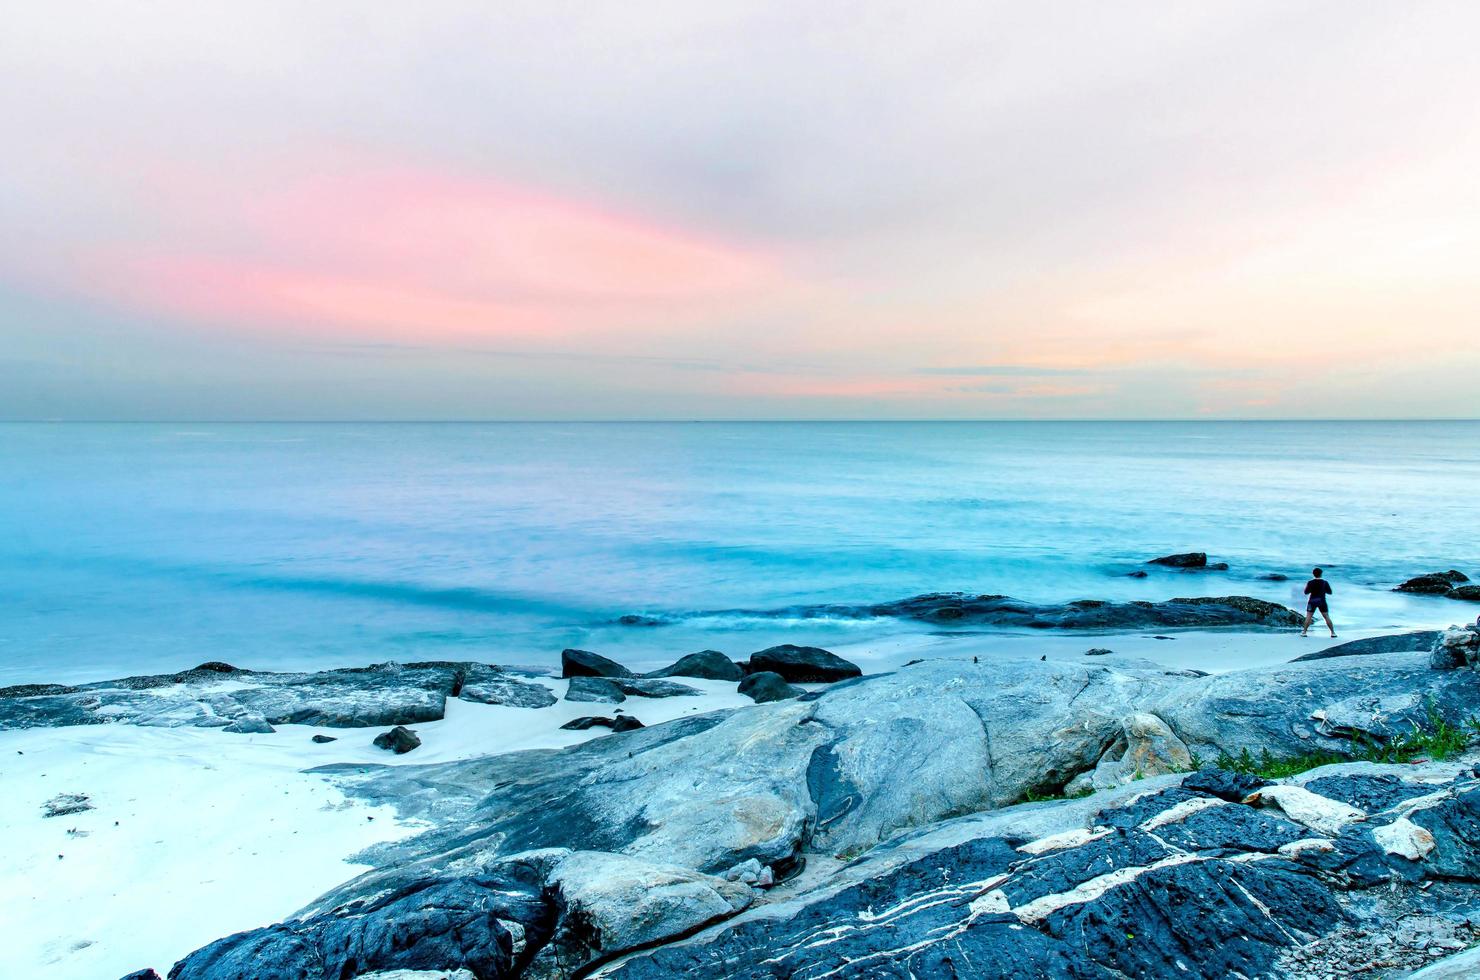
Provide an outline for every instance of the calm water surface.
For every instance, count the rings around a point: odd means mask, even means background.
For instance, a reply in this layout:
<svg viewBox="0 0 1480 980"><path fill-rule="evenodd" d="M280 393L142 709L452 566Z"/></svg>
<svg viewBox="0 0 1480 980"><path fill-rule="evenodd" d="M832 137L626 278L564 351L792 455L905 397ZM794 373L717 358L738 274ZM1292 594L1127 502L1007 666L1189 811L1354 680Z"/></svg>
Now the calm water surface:
<svg viewBox="0 0 1480 980"><path fill-rule="evenodd" d="M551 664L573 643L642 661L714 646L738 656L778 639L828 644L920 628L893 621L803 622L739 612L826 601L867 602L944 589L1004 593L1036 601L1239 593L1292 602L1291 585L1258 579L1271 571L1302 579L1314 562L1331 568L1339 620L1348 627L1443 624L1480 611L1446 600L1395 597L1391 585L1416 571L1457 566L1480 578L1480 423L1211 423L11 424L0 430L0 683L93 678L221 659L256 668L444 658ZM1157 572L1140 581L1124 574L1147 556L1200 549L1234 566L1226 575ZM623 613L663 614L680 621L657 629L613 626Z"/></svg>

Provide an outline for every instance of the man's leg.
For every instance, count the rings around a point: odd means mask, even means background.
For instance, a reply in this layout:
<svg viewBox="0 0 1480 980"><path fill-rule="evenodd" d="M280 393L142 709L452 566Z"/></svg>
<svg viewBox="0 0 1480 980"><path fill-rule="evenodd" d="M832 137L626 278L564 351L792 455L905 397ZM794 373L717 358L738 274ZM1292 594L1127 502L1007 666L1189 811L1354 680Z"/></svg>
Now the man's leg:
<svg viewBox="0 0 1480 980"><path fill-rule="evenodd" d="M1302 628L1302 636L1307 635L1308 631L1313 619L1314 612L1313 608L1308 607L1307 613Z"/></svg>
<svg viewBox="0 0 1480 980"><path fill-rule="evenodd" d="M1336 635L1328 610L1323 606L1320 611L1333 639Z"/></svg>

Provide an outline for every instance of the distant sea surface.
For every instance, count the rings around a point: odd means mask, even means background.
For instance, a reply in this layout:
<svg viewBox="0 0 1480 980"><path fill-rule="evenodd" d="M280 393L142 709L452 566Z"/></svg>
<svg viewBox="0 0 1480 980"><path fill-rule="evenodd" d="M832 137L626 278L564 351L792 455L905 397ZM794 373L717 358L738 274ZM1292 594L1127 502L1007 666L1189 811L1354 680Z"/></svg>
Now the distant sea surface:
<svg viewBox="0 0 1480 980"><path fill-rule="evenodd" d="M712 646L738 657L776 641L840 645L928 628L898 621L804 619L773 611L810 603L883 601L936 590L1000 593L1040 602L1080 598L1147 599L1237 593L1293 603L1311 565L1326 565L1336 589L1332 607L1343 628L1440 625L1480 613L1474 605L1393 595L1391 586L1417 572L1456 566L1480 578L1480 422L1078 423L0 424L0 684L174 670L212 659L266 669L439 659L551 665L572 644L647 663ZM1126 574L1149 557L1197 549L1232 565L1230 572ZM658 628L617 625L626 613L671 620Z"/></svg>

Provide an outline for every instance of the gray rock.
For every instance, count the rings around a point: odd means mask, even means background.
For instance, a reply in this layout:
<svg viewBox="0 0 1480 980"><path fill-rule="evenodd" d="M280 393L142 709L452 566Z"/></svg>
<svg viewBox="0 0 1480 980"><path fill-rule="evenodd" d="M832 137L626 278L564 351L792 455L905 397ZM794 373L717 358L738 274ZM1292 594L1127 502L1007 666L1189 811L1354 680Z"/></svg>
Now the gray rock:
<svg viewBox="0 0 1480 980"><path fill-rule="evenodd" d="M1303 662L1349 656L1364 656L1376 654L1409 651L1430 650L1440 631L1416 631L1407 633L1383 636L1350 641L1297 657L1293 662Z"/></svg>
<svg viewBox="0 0 1480 980"><path fill-rule="evenodd" d="M797 698L804 695L805 691L788 684L782 676L774 672L764 671L748 675L739 685L738 693L749 697L757 703L767 703Z"/></svg>
<svg viewBox="0 0 1480 980"><path fill-rule="evenodd" d="M720 651L706 650L697 653L686 655L670 666L647 673L646 677L658 678L678 676L730 681L739 681L743 675L741 668Z"/></svg>
<svg viewBox="0 0 1480 980"><path fill-rule="evenodd" d="M574 719L560 726L561 730L588 730L593 727L603 727L608 728L617 733L639 729L645 727L641 721L634 717L627 715L619 715L614 718L602 716L587 716Z"/></svg>
<svg viewBox="0 0 1480 980"><path fill-rule="evenodd" d="M375 747L392 751L396 754L403 754L413 750L422 744L415 732L402 726L398 726L379 735L372 741Z"/></svg>
<svg viewBox="0 0 1480 980"><path fill-rule="evenodd" d="M589 676L575 676L570 678L564 700L575 702L619 703L625 701L625 695L621 689L609 679Z"/></svg>
<svg viewBox="0 0 1480 980"><path fill-rule="evenodd" d="M535 682L518 678L507 673L485 668L469 670L457 695L461 700L478 703L537 709L554 705L558 700L550 688Z"/></svg>
<svg viewBox="0 0 1480 980"><path fill-rule="evenodd" d="M829 683L861 676L861 669L856 665L821 648L784 644L754 653L749 658L747 673L772 672L793 683Z"/></svg>
<svg viewBox="0 0 1480 980"><path fill-rule="evenodd" d="M337 740L336 737L319 734L315 734L311 739L311 741L317 744L324 744L331 743Z"/></svg>
<svg viewBox="0 0 1480 980"><path fill-rule="evenodd" d="M1450 670L1468 667L1473 668L1480 664L1480 625L1471 627L1453 628L1439 633L1434 642L1429 661L1432 668L1440 670Z"/></svg>
<svg viewBox="0 0 1480 980"><path fill-rule="evenodd" d="M248 714L237 718L223 728L223 732L242 734L274 734L276 730L262 715Z"/></svg>
<svg viewBox="0 0 1480 980"><path fill-rule="evenodd" d="M630 670L614 661L592 652L576 649L564 649L561 654L562 668L562 678L585 677L628 678L635 676Z"/></svg>
<svg viewBox="0 0 1480 980"><path fill-rule="evenodd" d="M680 696L699 696L702 692L690 686L666 680L641 678L635 679L614 678L609 682L622 693L628 696L655 698L662 698Z"/></svg>
<svg viewBox="0 0 1480 980"><path fill-rule="evenodd" d="M1113 654L1115 651L1107 648L1093 648L1086 650L1085 655L1088 656L1101 656Z"/></svg>
<svg viewBox="0 0 1480 980"><path fill-rule="evenodd" d="M244 715L259 716L270 725L299 724L327 727L373 727L439 720L444 716L446 698L464 689L464 681L473 677L472 691L487 690L503 702L535 706L552 696L546 688L509 677L496 668L478 664L435 662L402 665L392 664L309 673L274 673L243 670L223 664L207 664L178 674L137 676L76 686L32 685L8 689L9 695L0 694L0 730L45 726L126 723L154 727L225 727Z"/></svg>
<svg viewBox="0 0 1480 980"><path fill-rule="evenodd" d="M121 978L121 980L162 980L154 969L144 969L129 974Z"/></svg>

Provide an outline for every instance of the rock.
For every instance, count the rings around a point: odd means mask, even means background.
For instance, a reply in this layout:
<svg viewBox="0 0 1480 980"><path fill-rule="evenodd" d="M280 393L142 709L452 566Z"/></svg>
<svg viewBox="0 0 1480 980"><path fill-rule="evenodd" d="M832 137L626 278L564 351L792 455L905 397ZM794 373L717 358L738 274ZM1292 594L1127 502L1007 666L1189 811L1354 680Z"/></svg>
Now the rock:
<svg viewBox="0 0 1480 980"><path fill-rule="evenodd" d="M121 980L162 980L154 969L144 969L129 974L121 978Z"/></svg>
<svg viewBox="0 0 1480 980"><path fill-rule="evenodd" d="M1085 652L1085 656L1101 656L1113 654L1116 651L1106 648L1091 648Z"/></svg>
<svg viewBox="0 0 1480 980"><path fill-rule="evenodd" d="M1429 661L1432 668L1438 670L1452 670L1467 667L1476 667L1480 662L1480 627L1466 627L1462 628L1451 628L1438 634L1432 648Z"/></svg>
<svg viewBox="0 0 1480 980"><path fill-rule="evenodd" d="M1191 774L1181 785L1186 790L1207 795L1230 802L1240 802L1268 782L1258 777L1219 768L1207 768Z"/></svg>
<svg viewBox="0 0 1480 980"><path fill-rule="evenodd" d="M1266 573L1259 576L1259 580L1266 581L1279 582L1288 581L1289 576L1282 573Z"/></svg>
<svg viewBox="0 0 1480 980"><path fill-rule="evenodd" d="M1134 570L1126 574L1126 577L1141 579L1148 578L1148 573L1143 570Z"/></svg>
<svg viewBox="0 0 1480 980"><path fill-rule="evenodd" d="M1188 771L1193 768L1191 756L1187 748L1165 723L1155 715L1143 712L1131 714L1121 721L1121 733L1098 761L1091 782L1095 789L1107 789L1151 776Z"/></svg>
<svg viewBox="0 0 1480 980"><path fill-rule="evenodd" d="M506 673L484 669L470 671L456 696L469 702L535 709L553 706L558 700L553 692L542 684L514 677Z"/></svg>
<svg viewBox="0 0 1480 980"><path fill-rule="evenodd" d="M777 674L786 681L796 683L829 683L861 676L861 669L856 665L821 648L784 644L754 653L750 656L747 673L771 672Z"/></svg>
<svg viewBox="0 0 1480 980"><path fill-rule="evenodd" d="M43 818L49 818L74 814L95 809L88 795L83 793L61 793L42 804Z"/></svg>
<svg viewBox="0 0 1480 980"><path fill-rule="evenodd" d="M605 678L579 675L571 677L564 700L578 702L622 703L626 696L616 684Z"/></svg>
<svg viewBox="0 0 1480 980"><path fill-rule="evenodd" d="M637 679L623 679L617 678L609 680L620 692L628 696L655 698L662 698L680 696L699 696L702 692L690 686L666 680L641 678Z"/></svg>
<svg viewBox="0 0 1480 980"><path fill-rule="evenodd" d="M452 971L440 970L402 970L380 971L359 974L354 980L479 980L472 972L462 969Z"/></svg>
<svg viewBox="0 0 1480 980"><path fill-rule="evenodd" d="M1383 636L1345 642L1295 658L1295 663L1350 656L1358 656L1407 651L1430 650L1440 631L1416 631L1408 633Z"/></svg>
<svg viewBox="0 0 1480 980"><path fill-rule="evenodd" d="M1480 586L1474 585L1468 585L1455 588L1446 593L1446 597L1452 599L1466 601L1473 601L1480 602Z"/></svg>
<svg viewBox="0 0 1480 980"><path fill-rule="evenodd" d="M1202 552L1175 554L1160 557L1149 560L1147 564L1178 568L1204 568L1208 565L1206 553Z"/></svg>
<svg viewBox="0 0 1480 980"><path fill-rule="evenodd" d="M1372 829L1372 835L1377 845L1387 853L1411 861L1417 861L1427 856L1435 847L1434 834L1404 818L1400 818L1392 823Z"/></svg>
<svg viewBox="0 0 1480 980"><path fill-rule="evenodd" d="M679 676L728 681L739 681L744 675L740 667L720 651L706 650L697 653L686 655L670 666L649 673L643 676L654 678Z"/></svg>
<svg viewBox="0 0 1480 980"><path fill-rule="evenodd" d="M748 675L739 685L738 693L749 697L757 703L766 703L798 698L804 695L806 691L789 685L780 674L764 671Z"/></svg>
<svg viewBox="0 0 1480 980"><path fill-rule="evenodd" d="M614 661L594 653L577 649L564 649L561 654L562 670L561 678L585 677L630 678L635 676L631 671Z"/></svg>
<svg viewBox="0 0 1480 980"><path fill-rule="evenodd" d="M403 754L421 746L421 741L415 732L402 726L398 726L379 735L372 741L375 747L392 751L396 754Z"/></svg>
<svg viewBox="0 0 1480 980"><path fill-rule="evenodd" d="M242 715L223 728L224 732L243 734L272 734L277 730L260 715Z"/></svg>
<svg viewBox="0 0 1480 980"><path fill-rule="evenodd" d="M1419 594L1442 595L1449 593L1456 586L1469 581L1468 577L1459 571L1453 569L1446 571L1427 573L1409 579L1396 587L1393 591Z"/></svg>
<svg viewBox="0 0 1480 980"><path fill-rule="evenodd" d="M599 716L589 716L577 718L559 727L564 730L587 730L593 727L606 727L617 733L639 729L645 727L642 722L634 717L626 715L619 715L614 718Z"/></svg>
<svg viewBox="0 0 1480 980"><path fill-rule="evenodd" d="M46 726L127 723L145 726L225 728L244 715L258 716L270 725L299 724L327 727L367 727L439 720L444 716L446 698L458 689L468 671L497 673L495 668L471 664L426 663L401 665L387 664L310 673L275 673L248 671L221 664L206 664L178 674L137 676L76 686L56 692L53 686L30 686L52 692L0 698L0 730Z"/></svg>
<svg viewBox="0 0 1480 980"><path fill-rule="evenodd" d="M1298 786L1265 786L1249 795L1244 802L1250 805L1277 808L1293 821L1327 836L1334 836L1350 823L1364 819L1367 815L1361 810L1341 802L1324 797Z"/></svg>
<svg viewBox="0 0 1480 980"><path fill-rule="evenodd" d="M333 742L337 740L336 737L320 734L315 734L311 739L311 741L317 744L325 744Z"/></svg>

